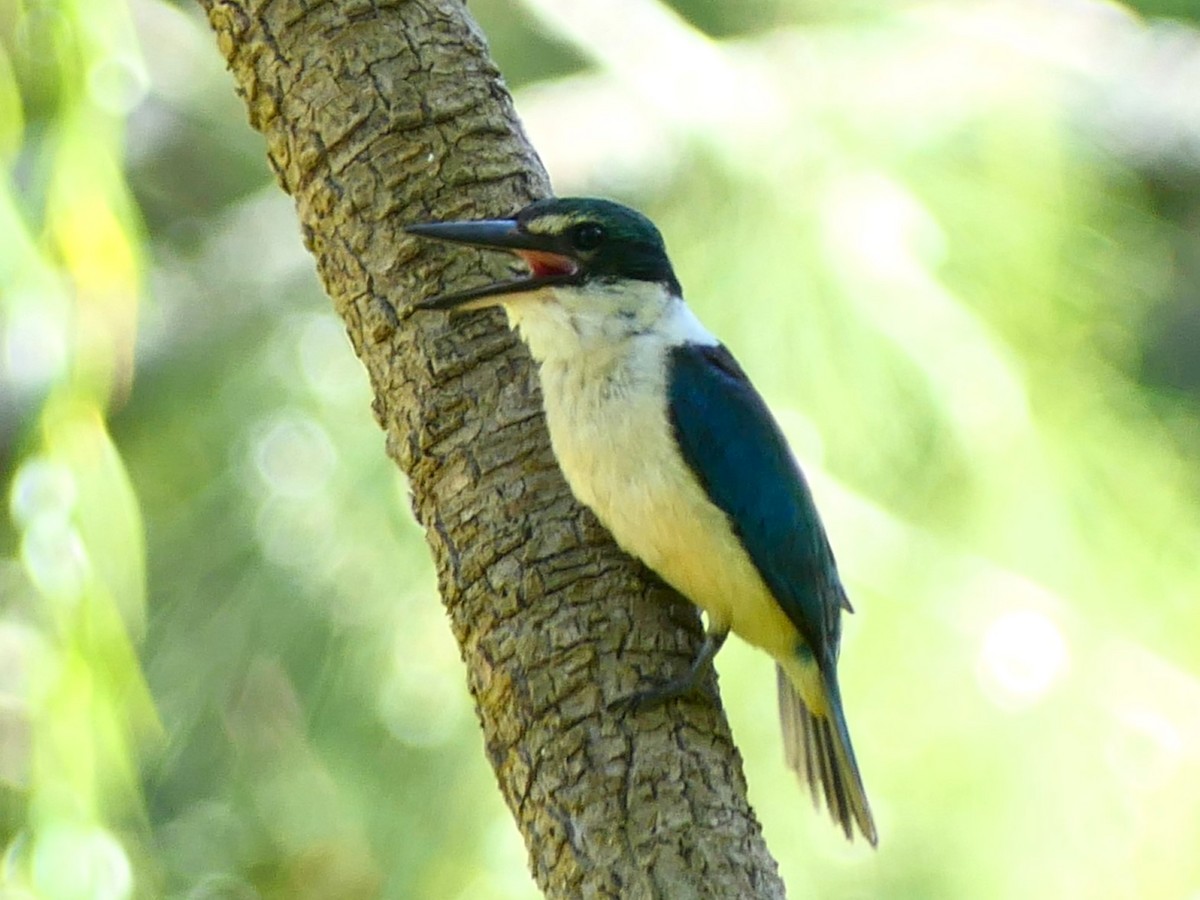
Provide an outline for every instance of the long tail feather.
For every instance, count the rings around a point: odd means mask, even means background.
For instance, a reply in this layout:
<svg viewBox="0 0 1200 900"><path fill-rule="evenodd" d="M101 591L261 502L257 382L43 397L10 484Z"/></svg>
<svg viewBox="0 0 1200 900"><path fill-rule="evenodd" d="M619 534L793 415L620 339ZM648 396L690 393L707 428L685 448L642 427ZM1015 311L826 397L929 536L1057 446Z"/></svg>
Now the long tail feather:
<svg viewBox="0 0 1200 900"><path fill-rule="evenodd" d="M877 833L851 743L835 678L824 679L814 665L811 678L806 671L803 676L806 680L816 679L824 704L813 703L816 712L804 701L799 690L783 667L777 668L780 712L787 764L808 782L815 807L819 807L822 799L831 816L849 839L853 838L854 824L872 846L877 845Z"/></svg>

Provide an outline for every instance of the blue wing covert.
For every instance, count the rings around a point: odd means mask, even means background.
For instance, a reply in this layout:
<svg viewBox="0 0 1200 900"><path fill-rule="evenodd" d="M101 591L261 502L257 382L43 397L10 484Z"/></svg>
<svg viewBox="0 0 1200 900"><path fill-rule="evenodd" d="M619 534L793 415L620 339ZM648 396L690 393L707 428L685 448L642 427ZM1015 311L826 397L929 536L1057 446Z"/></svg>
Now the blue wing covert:
<svg viewBox="0 0 1200 900"><path fill-rule="evenodd" d="M668 411L677 442L687 462L714 504L726 513L753 562L780 605L823 665L834 663L840 635L839 607L850 609L836 570L834 558L806 481L768 408L732 355L725 347L684 344L672 348L668 364Z"/></svg>

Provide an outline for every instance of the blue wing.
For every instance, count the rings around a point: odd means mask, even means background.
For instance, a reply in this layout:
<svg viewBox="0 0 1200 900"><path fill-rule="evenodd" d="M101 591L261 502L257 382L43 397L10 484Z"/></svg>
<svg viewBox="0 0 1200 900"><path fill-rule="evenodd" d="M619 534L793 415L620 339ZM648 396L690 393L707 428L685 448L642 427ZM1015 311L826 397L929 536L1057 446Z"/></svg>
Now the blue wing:
<svg viewBox="0 0 1200 900"><path fill-rule="evenodd" d="M724 511L762 577L823 668L836 662L840 634L839 608L850 609L838 576L834 557L806 482L768 408L734 358L724 347L687 344L672 348L668 373L668 410L676 439L686 460L714 504Z"/></svg>

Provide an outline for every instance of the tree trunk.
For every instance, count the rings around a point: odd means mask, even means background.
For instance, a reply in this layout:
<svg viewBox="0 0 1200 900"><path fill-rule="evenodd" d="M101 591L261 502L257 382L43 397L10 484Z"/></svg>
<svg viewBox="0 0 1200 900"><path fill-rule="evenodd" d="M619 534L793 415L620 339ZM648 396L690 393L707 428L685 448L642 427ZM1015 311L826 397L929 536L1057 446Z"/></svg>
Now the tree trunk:
<svg viewBox="0 0 1200 900"><path fill-rule="evenodd" d="M548 897L780 897L785 893L746 798L744 776L722 711L708 698L687 699L635 714L609 712L606 704L632 692L644 680L679 673L699 647L698 619L691 607L618 550L595 520L573 500L550 451L531 360L495 311L449 320L442 314L398 315L413 299L503 268L495 259L416 242L400 231L410 221L507 214L550 192L548 180L525 137L479 30L456 0L201 0L282 187L294 197L307 246L373 384L375 416L386 432L388 451L409 478L415 511L435 557L441 592L463 655L491 763L528 848L534 877Z"/></svg>

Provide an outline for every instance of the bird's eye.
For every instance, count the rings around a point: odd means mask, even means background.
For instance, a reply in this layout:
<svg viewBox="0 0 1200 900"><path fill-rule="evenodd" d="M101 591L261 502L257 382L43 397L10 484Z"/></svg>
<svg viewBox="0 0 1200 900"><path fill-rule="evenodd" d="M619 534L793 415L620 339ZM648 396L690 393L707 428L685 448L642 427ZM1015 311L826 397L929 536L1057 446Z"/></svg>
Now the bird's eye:
<svg viewBox="0 0 1200 900"><path fill-rule="evenodd" d="M571 243L574 249L581 251L590 251L595 249L606 239L606 232L602 225L592 222L584 222L574 227L571 231Z"/></svg>

